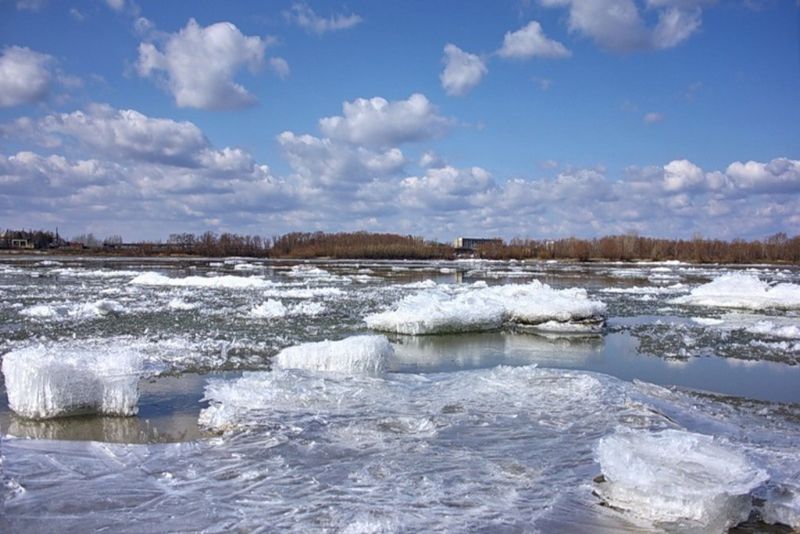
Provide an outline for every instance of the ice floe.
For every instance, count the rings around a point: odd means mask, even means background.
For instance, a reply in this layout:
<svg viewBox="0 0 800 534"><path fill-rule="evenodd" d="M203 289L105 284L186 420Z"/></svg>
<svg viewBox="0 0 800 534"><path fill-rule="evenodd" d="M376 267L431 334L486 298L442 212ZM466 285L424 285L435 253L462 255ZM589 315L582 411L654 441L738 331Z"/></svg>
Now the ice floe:
<svg viewBox="0 0 800 534"><path fill-rule="evenodd" d="M125 416L137 413L138 384L143 364L142 354L124 347L106 353L86 352L75 350L56 350L47 346L34 346L12 351L3 357L2 368L10 407L16 413L27 418L40 419L90 413Z"/></svg>
<svg viewBox="0 0 800 534"><path fill-rule="evenodd" d="M254 307L248 314L251 318L265 319L281 318L287 316L287 309L281 301L270 299L259 305Z"/></svg>
<svg viewBox="0 0 800 534"><path fill-rule="evenodd" d="M291 316L307 316L314 317L323 313L326 309L324 304L317 302L300 302L296 304L288 306L279 300L269 299L268 300L252 308L248 313L248 317L255 319L276 319Z"/></svg>
<svg viewBox="0 0 800 534"><path fill-rule="evenodd" d="M600 464L605 481L596 486L598 492L607 503L654 522L670 524L675 528L720 532L747 519L752 508L751 492L763 484L769 477L765 471L754 466L742 452L706 435L671 429L655 432L624 429L601 439L596 449L597 460Z"/></svg>
<svg viewBox="0 0 800 534"><path fill-rule="evenodd" d="M204 288L244 289L263 288L273 285L273 283L260 277L247 277L231 275L211 276L206 277L202 276L174 277L170 277L154 272L147 272L140 274L130 281L130 284L142 286L189 287Z"/></svg>
<svg viewBox="0 0 800 534"><path fill-rule="evenodd" d="M279 369L303 369L317 371L327 371L373 375L381 375L386 369L388 361L394 354L392 347L385 336L377 335L354 336L338 341L326 341L301 344L284 349L277 354L274 359L274 366Z"/></svg>
<svg viewBox="0 0 800 534"><path fill-rule="evenodd" d="M753 310L770 309L800 309L800 285L789 283L782 283L772 286L751 274L733 273L719 276L709 283L700 286L692 290L689 295L675 298L671 303L700 306L749 309Z"/></svg>
<svg viewBox="0 0 800 534"><path fill-rule="evenodd" d="M560 330L597 330L602 324L606 308L604 303L590 299L584 289L574 288L558 290L535 280L528 284L515 284L495 286L488 286L484 283L476 283L470 286L438 286L433 289L408 296L395 305L394 309L370 315L365 318L368 327L378 330L413 335L480 331L496 329L507 323L522 326L544 325L545 330L556 331L555 323L564 323Z"/></svg>
<svg viewBox="0 0 800 534"><path fill-rule="evenodd" d="M94 302L82 303L59 303L39 304L24 308L19 311L20 314L26 317L34 319L53 320L86 320L105 316L109 314L120 314L125 312L125 307L118 302L106 299L102 299Z"/></svg>
<svg viewBox="0 0 800 534"><path fill-rule="evenodd" d="M770 316L740 313L729 313L717 318L707 318L697 317L692 319L693 322L706 327L725 331L740 330L756 335L772 338L795 339L800 339L800 318L795 317Z"/></svg>

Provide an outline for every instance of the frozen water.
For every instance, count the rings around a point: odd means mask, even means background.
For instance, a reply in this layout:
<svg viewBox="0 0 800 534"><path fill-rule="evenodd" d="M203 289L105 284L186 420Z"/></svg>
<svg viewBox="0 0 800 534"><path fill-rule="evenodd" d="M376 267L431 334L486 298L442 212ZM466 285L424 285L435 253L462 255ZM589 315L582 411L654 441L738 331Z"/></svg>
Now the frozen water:
<svg viewBox="0 0 800 534"><path fill-rule="evenodd" d="M242 289L247 289L269 287L272 283L262 278L256 277L247 277L230 275L214 276L191 276L179 278L174 278L153 272L145 272L135 277L130 283L134 285L151 286L184 287L209 288Z"/></svg>
<svg viewBox="0 0 800 534"><path fill-rule="evenodd" d="M113 313L119 314L124 312L125 308L120 303L106 299L102 299L94 302L81 303L39 304L22 309L19 313L24 316L35 319L66 320L85 320L104 316Z"/></svg>
<svg viewBox="0 0 800 534"><path fill-rule="evenodd" d="M374 375L381 375L386 369L388 360L393 356L394 352L386 337L378 335L364 335L351 337L338 341L325 341L313 343L306 343L284 349L277 354L274 361L274 367L281 369L303 369L319 371L328 371Z"/></svg>
<svg viewBox="0 0 800 534"><path fill-rule="evenodd" d="M252 308L248 314L249 317L255 319L274 319L283 318L289 316L305 316L314 317L323 313L326 309L323 303L315 302L301 302L287 307L283 302L273 299L269 299L263 303Z"/></svg>
<svg viewBox="0 0 800 534"><path fill-rule="evenodd" d="M346 293L341 289L336 287L317 287L295 288L288 288L281 287L265 290L262 295L268 297L275 297L291 299L308 299L320 297L323 298L340 297Z"/></svg>
<svg viewBox="0 0 800 534"><path fill-rule="evenodd" d="M119 349L108 354L86 353L75 350L53 350L53 347L36 346L10 352L3 357L2 367L10 407L15 413L28 418L41 419L79 414L94 413L127 416L137 413L138 391L138 382L143 363L142 356L137 352L126 349Z"/></svg>
<svg viewBox="0 0 800 534"><path fill-rule="evenodd" d="M751 334L772 338L800 339L800 318L794 317L782 317L737 313L728 313L719 318L693 318L694 322L703 326L725 331L742 330Z"/></svg>
<svg viewBox="0 0 800 534"><path fill-rule="evenodd" d="M594 325L594 331L601 325L607 307L601 302L589 299L585 290L577 288L557 290L537 281L527 284L516 284L493 286L477 283L465 288L455 288L443 286L406 297L396 305L395 309L366 316L365 321L369 327L378 330L413 335L481 331L497 329L507 322L520 325L545 325L545 329L553 332L556 328L553 323L571 323L580 327L564 326L560 331L575 330L585 331L590 329L585 325Z"/></svg>
<svg viewBox="0 0 800 534"><path fill-rule="evenodd" d="M741 451L725 445L718 440L702 434L670 429L655 433L645 431L625 429L600 439L596 452L605 479L596 489L609 504L658 523L672 523L684 529L689 528L711 532L720 532L747 519L752 508L750 493L768 479L767 473L753 465Z"/></svg>
<svg viewBox="0 0 800 534"><path fill-rule="evenodd" d="M498 329L503 324L506 310L502 303L487 301L475 292L460 293L455 295L440 288L404 298L396 305L395 309L366 316L365 321L368 327L377 330L415 335L480 331Z"/></svg>
<svg viewBox="0 0 800 534"><path fill-rule="evenodd" d="M672 299L673 303L690 305L759 310L772 308L777 309L800 309L800 285L789 283L782 283L772 286L761 280L757 276L750 274L734 273L720 276L711 281L692 290L689 295Z"/></svg>
<svg viewBox="0 0 800 534"><path fill-rule="evenodd" d="M265 319L281 318L287 316L287 310L281 301L271 299L255 307L249 312L249 316L253 318Z"/></svg>
<svg viewBox="0 0 800 534"><path fill-rule="evenodd" d="M761 511L764 521L770 524L778 523L790 526L794 529L800 529L800 486L796 485L785 484L772 488Z"/></svg>

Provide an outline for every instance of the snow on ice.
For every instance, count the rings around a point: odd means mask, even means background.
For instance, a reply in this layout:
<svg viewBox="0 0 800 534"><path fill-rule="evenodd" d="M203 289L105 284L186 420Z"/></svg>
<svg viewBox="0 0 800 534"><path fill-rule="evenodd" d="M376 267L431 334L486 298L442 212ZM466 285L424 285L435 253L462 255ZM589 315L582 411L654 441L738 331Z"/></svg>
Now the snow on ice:
<svg viewBox="0 0 800 534"><path fill-rule="evenodd" d="M748 309L752 310L773 309L800 309L800 285L789 283L782 283L772 286L752 274L734 273L719 276L709 283L700 286L692 290L689 295L673 299L671 303L699 306Z"/></svg>
<svg viewBox="0 0 800 534"><path fill-rule="evenodd" d="M549 331L562 330L597 331L602 325L606 309L604 303L590 299L584 289L574 288L557 290L536 280L527 284L515 284L496 286L488 286L480 281L468 287L452 286L441 286L406 297L397 304L394 309L370 315L365 318L367 326L376 330L414 335L482 331L497 329L506 323L522 326L542 326ZM564 324L556 328L555 322Z"/></svg>

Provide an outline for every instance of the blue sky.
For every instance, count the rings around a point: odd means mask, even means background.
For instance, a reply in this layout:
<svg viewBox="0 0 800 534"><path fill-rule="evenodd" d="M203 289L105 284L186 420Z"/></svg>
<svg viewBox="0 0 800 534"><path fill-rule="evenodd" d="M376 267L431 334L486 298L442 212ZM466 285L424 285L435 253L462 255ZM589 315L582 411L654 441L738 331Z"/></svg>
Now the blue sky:
<svg viewBox="0 0 800 534"><path fill-rule="evenodd" d="M792 0L591 0L348 2L193 2L0 0L0 226L55 227L66 233L122 234L127 240L165 238L171 232L229 231L269 235L296 230L362 230L408 233L445 240L462 234L513 237L593 236L627 232L669 237L759 238L780 231L795 235L800 227L800 49L798 5Z"/></svg>

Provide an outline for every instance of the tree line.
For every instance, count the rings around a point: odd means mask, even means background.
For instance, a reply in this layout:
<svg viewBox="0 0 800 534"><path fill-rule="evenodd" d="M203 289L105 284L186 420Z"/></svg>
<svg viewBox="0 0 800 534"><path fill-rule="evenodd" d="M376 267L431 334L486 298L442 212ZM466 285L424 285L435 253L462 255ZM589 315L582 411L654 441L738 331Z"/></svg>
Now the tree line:
<svg viewBox="0 0 800 534"><path fill-rule="evenodd" d="M23 238L35 248L71 252L143 256L156 255L182 255L215 257L236 256L268 258L401 259L451 259L465 255L488 259L541 259L629 261L635 260L740 263L777 262L800 263L800 235L790 237L784 233L778 233L761 240L730 240L708 239L696 236L691 239L671 239L644 237L632 234L583 239L573 237L553 240L519 239L485 244L472 251L459 250L449 245L415 236L386 233L351 232L328 233L324 232L294 232L272 237L206 232L202 234L182 233L171 234L165 242L124 243L121 236L113 235L101 240L92 234L84 234L65 241L50 231L6 230L0 238L0 248L10 249Z"/></svg>

